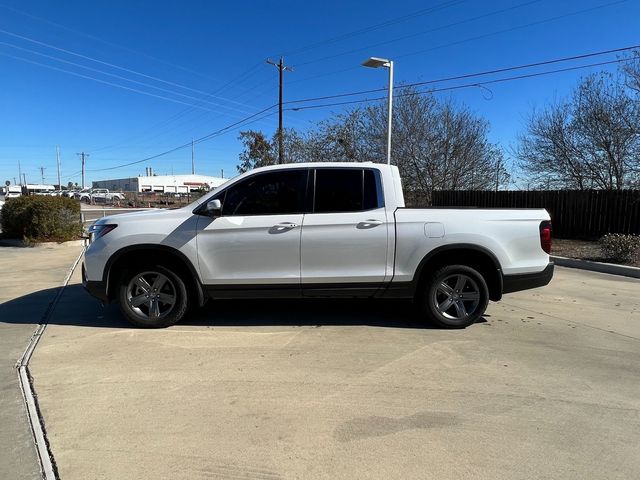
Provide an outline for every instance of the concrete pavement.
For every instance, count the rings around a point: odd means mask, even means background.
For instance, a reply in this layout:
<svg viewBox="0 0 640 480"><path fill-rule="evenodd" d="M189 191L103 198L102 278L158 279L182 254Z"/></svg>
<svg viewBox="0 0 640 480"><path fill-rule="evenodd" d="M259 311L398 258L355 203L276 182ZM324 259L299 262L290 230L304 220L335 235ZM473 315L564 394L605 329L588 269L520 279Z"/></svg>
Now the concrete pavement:
<svg viewBox="0 0 640 480"><path fill-rule="evenodd" d="M550 287L511 295L489 308L486 320L459 332L422 328L403 302L325 301L215 302L196 314L189 321L168 329L147 331L127 327L114 306L103 308L80 289L78 272L58 305L30 365L61 479L339 478L620 479L637 478L640 468L640 281L559 268Z"/></svg>
<svg viewBox="0 0 640 480"><path fill-rule="evenodd" d="M0 264L2 268L0 275L0 424L0 478L5 479L41 479L40 470L24 405L15 367L16 362L23 352L31 336L68 271L68 270L83 248L77 244L46 245L32 248L10 247L0 247Z"/></svg>

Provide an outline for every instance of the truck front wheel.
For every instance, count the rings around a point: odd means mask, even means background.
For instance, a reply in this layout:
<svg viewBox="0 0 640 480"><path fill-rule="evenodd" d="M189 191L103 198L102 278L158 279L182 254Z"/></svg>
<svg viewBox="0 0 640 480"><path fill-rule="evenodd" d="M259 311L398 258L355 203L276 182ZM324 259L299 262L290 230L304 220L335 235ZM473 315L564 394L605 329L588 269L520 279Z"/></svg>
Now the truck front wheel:
<svg viewBox="0 0 640 480"><path fill-rule="evenodd" d="M167 268L158 265L145 267L132 268L123 274L118 291L118 302L123 315L132 323L137 326L147 328L163 328L174 324L182 319L188 309L188 296L184 282L179 276Z"/></svg>
<svg viewBox="0 0 640 480"><path fill-rule="evenodd" d="M431 275L425 284L419 302L425 316L436 325L445 328L464 328L472 324L484 314L488 304L489 295L487 285L482 275L473 268L463 265L449 265L439 269Z"/></svg>

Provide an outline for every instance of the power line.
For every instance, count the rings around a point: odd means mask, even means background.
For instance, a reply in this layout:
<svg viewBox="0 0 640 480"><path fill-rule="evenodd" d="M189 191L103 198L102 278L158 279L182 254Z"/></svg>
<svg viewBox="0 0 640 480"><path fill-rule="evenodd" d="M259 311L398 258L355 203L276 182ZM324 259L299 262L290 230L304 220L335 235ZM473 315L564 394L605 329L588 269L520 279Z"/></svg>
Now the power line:
<svg viewBox="0 0 640 480"><path fill-rule="evenodd" d="M153 128L147 130L145 134L140 136L146 137L144 141L150 141L156 138L164 136L169 132L172 132L177 134L182 133L191 132L192 128L177 130L186 125L191 124L197 121L201 124L200 119L213 113L209 111L205 111L196 116L192 118L189 118L171 127L167 128L163 128L157 133L148 136L153 132ZM263 119L259 118L255 120L250 123L254 123ZM165 124L166 122L160 122ZM101 150L107 150L105 148Z"/></svg>
<svg viewBox="0 0 640 480"><path fill-rule="evenodd" d="M36 20L53 26L94 40L106 45L114 47L139 55L149 58L153 60L172 67L180 69L189 73L194 74L209 80L215 80L197 71L156 57L129 47L108 41L98 37L69 27L15 8L4 4L0 4L0 7L13 12Z"/></svg>
<svg viewBox="0 0 640 480"><path fill-rule="evenodd" d="M393 90L397 90L430 84L458 80L523 69L582 59L614 53L622 52L640 48L640 44L626 47L594 52L559 58L520 65L501 68L479 72L460 75L425 81L417 82L395 86ZM284 102L286 104L291 104L353 96L386 91L387 87L381 88L338 94L310 98L293 100Z"/></svg>
<svg viewBox="0 0 640 480"><path fill-rule="evenodd" d="M464 39L435 46L430 48L394 56L394 59L403 58L463 44L469 42L486 38L493 36L539 25L581 14L586 13L624 3L630 0L619 0L594 7L583 9L537 21L528 23L505 29L497 30L489 33L471 37ZM305 77L295 80L289 83L295 83L329 76L355 70L360 68L360 65L327 72L316 75Z"/></svg>
<svg viewBox="0 0 640 480"><path fill-rule="evenodd" d="M193 105L183 101L133 88L93 77L68 70L21 57L2 52L0 52L0 55L36 65L72 75L87 79L118 88L149 96L184 105L192 106ZM203 107L199 107L197 108L206 109Z"/></svg>
<svg viewBox="0 0 640 480"><path fill-rule="evenodd" d="M277 103L229 125L208 134L204 136L173 148L169 150L142 159L111 167L89 170L89 172L95 172L113 170L145 162L174 152L184 148L189 147L193 144L197 144L215 137L231 129L257 117L267 112L277 106ZM254 122L271 115L276 112L272 112L254 120Z"/></svg>
<svg viewBox="0 0 640 480"><path fill-rule="evenodd" d="M233 111L237 111L243 113L248 113L246 109L242 110L238 109L238 108L212 102L197 97L143 82L119 75L70 61L57 57L49 55L6 42L0 42L0 45L4 45L16 49L67 64L112 77L129 82L161 91L167 93L179 96L196 101L200 104L205 103L221 108L225 108Z"/></svg>
<svg viewBox="0 0 640 480"><path fill-rule="evenodd" d="M594 63L590 64L534 73L491 80L449 87L445 87L423 91L393 95L397 98L435 93L439 92L456 90L465 88L478 87L486 85L542 76L552 74L612 64L635 60L634 59L618 59L610 61ZM375 97L377 98L364 99L315 105L307 105L299 107L291 107L286 110L297 111L335 106L363 103L385 100L388 97Z"/></svg>
<svg viewBox="0 0 640 480"><path fill-rule="evenodd" d="M532 0L517 5L497 10L460 21L455 22L419 32L383 41L334 54L296 64L299 67L331 59L350 54L364 51L381 46L438 31L461 25L492 16L496 15L541 2L542 0Z"/></svg>
<svg viewBox="0 0 640 480"><path fill-rule="evenodd" d="M539 25L559 20L581 14L591 12L605 8L628 2L630 0L619 0L599 5L589 8L577 10L566 14L559 15L545 19L528 23L505 29L473 37L443 45L395 56L395 58L403 58L440 49L446 47L458 45L470 41L482 39L491 36L499 34L506 33L521 29Z"/></svg>
<svg viewBox="0 0 640 480"><path fill-rule="evenodd" d="M317 48L325 45L334 43L367 33L399 23L440 10L464 3L469 0L458 0L454 1L446 1L431 7L426 8L380 23L368 26L321 41L286 52L281 55L295 55L299 53Z"/></svg>
<svg viewBox="0 0 640 480"><path fill-rule="evenodd" d="M633 59L617 59L614 60L545 71L502 78L448 87L437 88L424 91L404 93L394 95L396 98L429 94L446 91L450 91L467 88L480 87L486 85L542 76L558 73L624 62ZM274 114L275 112L265 113L279 105L275 104L254 114L208 134L193 141L194 144L202 142L223 134L235 127L248 124L249 119L253 123ZM290 107L285 110L297 111L372 102L386 100L388 97L377 97L375 98L363 99L314 105L306 105L299 107ZM191 146L193 142L188 142L163 152L135 161L106 168L90 170L92 172L107 171L145 162ZM524 66L515 66L496 70L464 75L459 77L466 78L473 76L485 75L491 72L502 72L526 67ZM600 54L632 49L636 47L626 47L622 49L614 49L610 51L598 52L570 57L564 59L584 58ZM535 66L560 62L563 58L534 63ZM322 98L334 98L346 95L362 94L362 92L354 92L347 94L340 94ZM302 99L284 103L290 103L311 101L316 99ZM432 80L425 82L417 82L423 85L441 80Z"/></svg>
<svg viewBox="0 0 640 480"><path fill-rule="evenodd" d="M168 125L194 111L201 102L197 102L196 106L190 106L152 126L141 134L128 137L123 141L110 145L93 150L95 151L100 151L109 150L133 139L142 138L146 137L151 132L161 127ZM237 76L233 78L210 94L210 95L214 95L224 90L228 85L241 83L251 77L259 67L263 66L263 62L259 62ZM209 113L207 111L188 121L180 123L179 126L198 120ZM155 138L160 135L155 135L149 139ZM206 100L208 96L201 100Z"/></svg>
<svg viewBox="0 0 640 480"><path fill-rule="evenodd" d="M24 40L33 43L71 55L91 61L113 68L160 82L176 87L205 95L210 95L210 93L173 82L140 72L82 54L50 44L25 36L21 35L2 29L0 29L0 33ZM242 103L220 97L214 97L216 98L245 106L248 106Z"/></svg>

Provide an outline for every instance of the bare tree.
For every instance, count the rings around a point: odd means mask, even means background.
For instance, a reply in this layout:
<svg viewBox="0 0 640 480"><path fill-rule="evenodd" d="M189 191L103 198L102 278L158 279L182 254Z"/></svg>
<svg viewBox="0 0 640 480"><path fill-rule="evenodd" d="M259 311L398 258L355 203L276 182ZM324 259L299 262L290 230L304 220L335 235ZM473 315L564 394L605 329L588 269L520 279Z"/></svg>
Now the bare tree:
<svg viewBox="0 0 640 480"><path fill-rule="evenodd" d="M392 160L399 168L406 183L405 192L410 202L429 203L432 190L489 189L495 184L496 170L502 163L502 152L498 147L488 141L489 126L487 121L477 116L464 106L459 106L450 100L441 101L432 96L411 95L398 98L394 126L395 133L393 139Z"/></svg>
<svg viewBox="0 0 640 480"><path fill-rule="evenodd" d="M622 70L625 76L625 82L627 87L634 91L638 94L640 94L640 50L636 50L623 65Z"/></svg>
<svg viewBox="0 0 640 480"><path fill-rule="evenodd" d="M637 103L631 95L623 80L618 76L602 73L584 78L574 91L570 99L549 106L540 112L534 112L529 119L525 134L520 136L516 154L523 169L538 186L544 188L563 188L586 189L591 188L618 190L636 184L640 173L640 138L638 128L638 112Z"/></svg>
<svg viewBox="0 0 640 480"><path fill-rule="evenodd" d="M394 109L392 148L392 163L397 165L403 178L407 203L411 205L428 204L431 199L431 192L436 189L487 189L503 183L508 175L504 166L502 151L488 140L488 122L450 100L440 100L431 95L422 95L412 89L403 89L403 96L398 96ZM386 158L386 109L384 105L375 105L334 115L303 134L292 130L285 131L285 153L287 162L306 161L362 161L384 162ZM245 150L240 156L241 161L255 156L251 148L252 144L245 142ZM271 148L270 156L276 151Z"/></svg>

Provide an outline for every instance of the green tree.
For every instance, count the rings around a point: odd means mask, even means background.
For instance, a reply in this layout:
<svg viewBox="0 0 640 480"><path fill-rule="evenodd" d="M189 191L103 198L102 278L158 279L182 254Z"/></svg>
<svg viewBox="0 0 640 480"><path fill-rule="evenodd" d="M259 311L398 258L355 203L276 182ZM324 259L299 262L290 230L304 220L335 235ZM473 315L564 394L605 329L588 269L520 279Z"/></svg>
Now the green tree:
<svg viewBox="0 0 640 480"><path fill-rule="evenodd" d="M240 132L238 139L243 143L243 150L239 156L240 163L236 166L240 174L252 169L264 166L272 165L276 163L277 155L277 148L271 140L270 142L262 132L249 130Z"/></svg>

